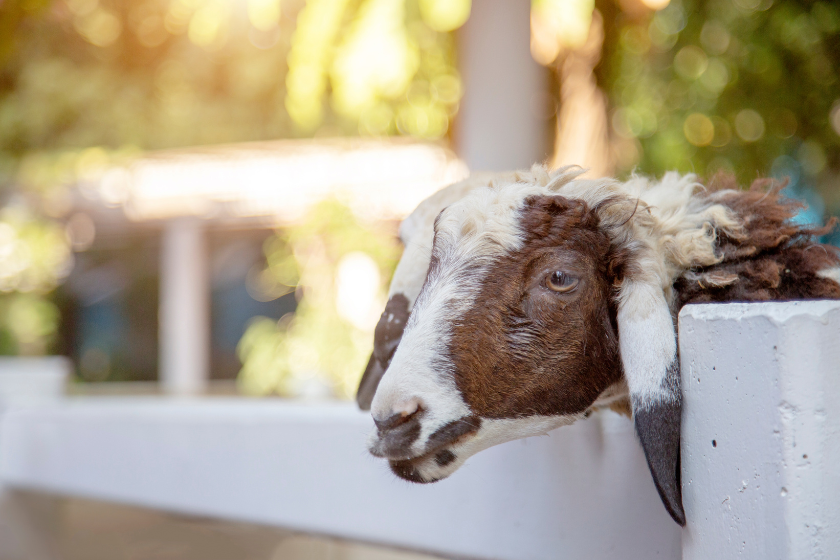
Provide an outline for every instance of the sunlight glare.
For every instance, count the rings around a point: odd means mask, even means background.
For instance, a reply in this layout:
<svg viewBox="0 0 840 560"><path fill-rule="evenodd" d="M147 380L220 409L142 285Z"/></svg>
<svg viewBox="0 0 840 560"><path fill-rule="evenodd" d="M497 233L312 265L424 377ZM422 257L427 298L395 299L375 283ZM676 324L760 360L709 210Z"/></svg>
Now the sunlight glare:
<svg viewBox="0 0 840 560"><path fill-rule="evenodd" d="M338 264L336 283L336 308L340 317L360 330L372 333L378 321L380 312L385 303L379 300L379 295L381 280L378 266L372 258L363 252L355 251L344 256Z"/></svg>
<svg viewBox="0 0 840 560"><path fill-rule="evenodd" d="M577 49L584 44L588 36L594 8L594 0L532 0L531 17L531 52L534 59L541 64L546 65L553 63L564 49Z"/></svg>
<svg viewBox="0 0 840 560"><path fill-rule="evenodd" d="M404 24L404 0L371 0L364 5L361 13L352 28L333 65L332 74L334 93L334 105L337 111L348 116L355 116L366 108L374 106L378 96L394 97L405 92L418 67L419 57L417 46L409 41Z"/></svg>
<svg viewBox="0 0 840 560"><path fill-rule="evenodd" d="M280 0L247 0L247 6L249 19L253 26L261 31L270 31L277 27L281 14L281 7Z"/></svg>
<svg viewBox="0 0 840 560"><path fill-rule="evenodd" d="M464 24L469 17L471 9L471 0L419 0L419 5L421 16L428 26L436 31L441 32L448 32L456 30Z"/></svg>

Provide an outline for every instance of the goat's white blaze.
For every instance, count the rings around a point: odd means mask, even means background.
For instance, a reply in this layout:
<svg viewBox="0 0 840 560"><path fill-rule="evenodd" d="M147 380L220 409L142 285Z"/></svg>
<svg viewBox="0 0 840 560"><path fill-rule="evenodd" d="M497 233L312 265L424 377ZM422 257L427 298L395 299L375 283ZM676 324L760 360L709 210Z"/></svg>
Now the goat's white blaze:
<svg viewBox="0 0 840 560"><path fill-rule="evenodd" d="M457 388L452 373L452 366L445 358L450 335L450 326L456 317L470 307L478 290L485 267L474 267L467 272L460 255L442 248L437 250L441 265L430 273L425 285L415 302L401 341L373 399L371 410L374 418L385 419L405 408L407 402L416 401L424 412L420 435L413 445L413 454L422 455L428 437L445 424L470 414L469 409Z"/></svg>
<svg viewBox="0 0 840 560"><path fill-rule="evenodd" d="M525 198L502 188L480 188L447 208L439 215L434 253L438 263L429 273L421 292L417 295L401 341L392 360L377 389L371 408L373 418L384 419L417 403L423 411L420 435L412 446L412 454L422 455L430 435L443 426L472 414L455 383L452 365L447 358L447 349L451 335L451 324L473 306L488 269L501 255L521 249L523 241L518 222L520 210ZM420 258L424 249L413 240L410 245L413 257ZM374 433L371 440L371 447L378 437Z"/></svg>

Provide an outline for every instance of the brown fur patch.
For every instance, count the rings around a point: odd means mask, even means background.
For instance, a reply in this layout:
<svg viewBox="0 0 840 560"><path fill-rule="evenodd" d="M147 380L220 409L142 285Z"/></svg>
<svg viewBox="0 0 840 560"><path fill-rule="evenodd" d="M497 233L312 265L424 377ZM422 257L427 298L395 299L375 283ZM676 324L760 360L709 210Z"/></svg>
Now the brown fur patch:
<svg viewBox="0 0 840 560"><path fill-rule="evenodd" d="M599 226L598 214L582 202L558 196L542 196L528 199L521 214L521 230L528 236L523 249L499 259L487 274L473 308L454 324L449 348L456 384L473 413L484 418L514 418L535 415L560 415L584 412L608 386L620 379L621 373L616 322L612 294L615 271L623 268L606 234ZM569 293L555 293L546 284L546 279L557 269L578 279L578 286Z"/></svg>
<svg viewBox="0 0 840 560"><path fill-rule="evenodd" d="M374 340L374 349L361 379L356 398L359 407L363 410L369 410L379 383L389 365L403 334L410 313L408 299L402 293L397 293L390 298L375 329Z"/></svg>
<svg viewBox="0 0 840 560"><path fill-rule="evenodd" d="M840 299L840 285L829 279L820 277L818 273L827 269L840 266L840 256L836 248L816 243L815 236L829 232L836 224L836 219L830 220L826 227L817 229L796 224L791 221L803 204L779 195L785 183L766 179L756 180L748 191L718 189L737 186L732 178L718 175L711 181L709 193L700 196L730 208L744 222L743 232L737 235L719 234L717 244L723 261L715 265L688 271L675 281L678 308L690 303L738 301L759 301L813 299Z"/></svg>
<svg viewBox="0 0 840 560"><path fill-rule="evenodd" d="M609 409L628 418L632 418L632 410L631 403L629 398L625 398L614 402L609 405Z"/></svg>

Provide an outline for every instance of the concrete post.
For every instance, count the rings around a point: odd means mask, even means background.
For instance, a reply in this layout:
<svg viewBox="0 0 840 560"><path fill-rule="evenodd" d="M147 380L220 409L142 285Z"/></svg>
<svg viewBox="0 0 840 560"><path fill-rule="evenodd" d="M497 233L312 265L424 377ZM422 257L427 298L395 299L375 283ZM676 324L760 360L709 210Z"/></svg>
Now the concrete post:
<svg viewBox="0 0 840 560"><path fill-rule="evenodd" d="M804 302L686 306L680 314L680 345L684 402L682 433L682 484L687 526L683 534L683 560L730 558L763 560L836 558L840 551L840 301L808 301Z"/></svg>
<svg viewBox="0 0 840 560"><path fill-rule="evenodd" d="M503 0L482 0L472 3L471 16L458 34L459 65L464 83L464 94L455 128L455 143L458 154L473 171L493 171L526 168L546 157L546 122L539 114L546 90L546 71L530 55L530 2Z"/></svg>
<svg viewBox="0 0 840 560"><path fill-rule="evenodd" d="M160 357L159 362L159 378L165 392L175 394L193 394L201 392L205 388L209 373L209 342L210 334L209 301L209 276L203 226L199 220L187 219L177 219L169 222L164 229L162 237L160 281L159 334Z"/></svg>

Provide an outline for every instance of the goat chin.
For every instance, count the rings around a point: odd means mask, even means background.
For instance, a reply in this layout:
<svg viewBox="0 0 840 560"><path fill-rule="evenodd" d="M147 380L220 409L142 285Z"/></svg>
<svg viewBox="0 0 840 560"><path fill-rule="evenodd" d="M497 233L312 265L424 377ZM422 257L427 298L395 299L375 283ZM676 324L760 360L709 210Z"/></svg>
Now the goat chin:
<svg viewBox="0 0 840 560"><path fill-rule="evenodd" d="M402 479L417 483L432 483L448 477L460 468L468 458L490 447L518 439L528 437L545 435L550 431L559 427L569 425L586 416L586 412L580 414L556 416L534 416L512 419L483 419L481 427L477 432L470 434L443 448L437 449L411 459L390 460L389 464L393 473Z"/></svg>
<svg viewBox="0 0 840 560"><path fill-rule="evenodd" d="M377 433L372 434L369 446L375 456L388 459L391 470L398 477L414 483L433 483L448 477L460 468L468 458L487 448L521 438L544 435L556 428L574 423L580 418L588 416L591 409L607 407L630 416L629 412L620 409L624 406L629 409L627 384L623 379L605 390L593 404L589 410L580 414L551 416L534 416L511 419L483 419L478 430L464 435L443 445L428 449L413 457L395 456L377 452L379 437Z"/></svg>

